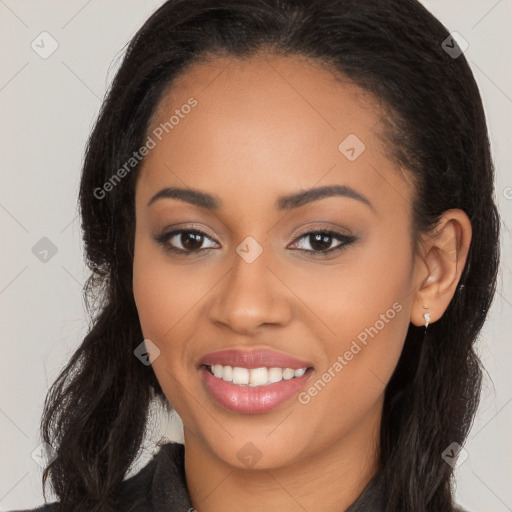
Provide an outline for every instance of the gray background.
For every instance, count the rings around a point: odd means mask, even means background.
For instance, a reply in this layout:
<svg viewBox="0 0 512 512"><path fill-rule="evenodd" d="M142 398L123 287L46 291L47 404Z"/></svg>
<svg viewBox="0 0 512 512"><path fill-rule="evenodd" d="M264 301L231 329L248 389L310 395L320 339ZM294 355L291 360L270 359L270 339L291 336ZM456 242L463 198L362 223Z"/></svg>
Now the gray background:
<svg viewBox="0 0 512 512"><path fill-rule="evenodd" d="M163 1L80 0L56 1L0 0L0 104L2 121L0 127L0 218L2 234L2 257L0 269L0 293L2 336L0 415L0 510L37 506L43 502L40 479L42 468L30 457L39 444L38 425L46 391L85 334L87 323L80 292L86 275L77 212L77 190L84 147L104 93L117 68L123 48L149 14ZM503 260L497 297L479 344L480 350L487 372L481 405L466 447L468 457L457 469L457 500L472 512L512 512L511 470L512 380L510 375L512 316L511 258L512 176L510 172L512 120L512 87L511 0L424 0L424 4L452 31L458 31L469 44L466 54L480 87L486 109L497 172L496 195L503 219ZM45 30L58 42L57 51L43 59L30 45ZM179 418L156 418L170 439L183 440ZM48 247L47 237L58 252L34 254L36 243ZM149 459L147 450L132 468L131 474ZM51 49L48 38L41 51Z"/></svg>

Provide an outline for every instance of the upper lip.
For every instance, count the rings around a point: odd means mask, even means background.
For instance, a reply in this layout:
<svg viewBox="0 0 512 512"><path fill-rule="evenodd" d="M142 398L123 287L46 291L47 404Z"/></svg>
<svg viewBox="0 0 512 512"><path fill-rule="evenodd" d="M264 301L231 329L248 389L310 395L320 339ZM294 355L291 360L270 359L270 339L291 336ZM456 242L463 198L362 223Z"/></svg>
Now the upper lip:
<svg viewBox="0 0 512 512"><path fill-rule="evenodd" d="M264 367L276 367L296 369L312 367L312 363L283 353L271 350L265 349L250 350L238 348L233 348L209 353L203 356L199 361L199 366L219 364L223 366L240 367L250 369Z"/></svg>

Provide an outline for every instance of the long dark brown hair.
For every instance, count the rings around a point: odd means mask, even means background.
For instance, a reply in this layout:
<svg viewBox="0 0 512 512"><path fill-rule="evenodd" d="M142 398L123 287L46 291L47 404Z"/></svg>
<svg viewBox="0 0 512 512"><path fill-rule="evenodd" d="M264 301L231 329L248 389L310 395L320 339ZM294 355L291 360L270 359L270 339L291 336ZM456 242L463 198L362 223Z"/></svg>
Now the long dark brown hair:
<svg viewBox="0 0 512 512"><path fill-rule="evenodd" d="M141 364L133 352L143 339L132 290L132 272L134 237L134 191L137 167L101 199L98 191L146 140L149 121L163 95L178 74L192 64L218 55L245 58L259 51L303 56L331 67L375 96L387 109L388 137L391 157L408 172L416 187L413 221L416 235L432 228L446 209L458 208L466 212L472 223L472 240L468 258L454 297L443 316L428 328L428 340L422 343L423 329L410 325L401 359L386 389L379 453L385 479L387 512L448 512L454 509L451 485L453 469L440 455L453 441L463 445L477 409L481 383L481 365L473 347L489 310L495 290L499 253L499 219L493 196L494 176L485 117L479 91L464 55L455 58L442 47L450 32L416 0L171 0L162 5L144 24L132 39L109 91L87 145L79 196L86 257L91 273L85 291L92 322L88 333L49 391L41 424L42 438L56 449L59 457L43 472L43 490L48 477L64 511L115 511L122 480L138 455L147 425L148 410L154 399L166 400L151 367Z"/></svg>

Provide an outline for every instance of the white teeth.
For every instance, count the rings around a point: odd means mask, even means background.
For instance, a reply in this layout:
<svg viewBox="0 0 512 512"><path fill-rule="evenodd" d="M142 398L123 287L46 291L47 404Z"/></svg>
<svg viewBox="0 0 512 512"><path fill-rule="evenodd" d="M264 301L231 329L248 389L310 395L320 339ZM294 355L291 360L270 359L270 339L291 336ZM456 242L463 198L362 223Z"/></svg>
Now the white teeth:
<svg viewBox="0 0 512 512"><path fill-rule="evenodd" d="M285 368L283 371L283 379L288 380L294 377L296 371L290 368Z"/></svg>
<svg viewBox="0 0 512 512"><path fill-rule="evenodd" d="M295 370L294 375L295 377L299 377L305 374L306 368L300 368L302 369Z"/></svg>
<svg viewBox="0 0 512 512"><path fill-rule="evenodd" d="M252 386L266 385L268 382L268 369L264 367L250 370L249 385Z"/></svg>
<svg viewBox="0 0 512 512"><path fill-rule="evenodd" d="M212 371L213 374L217 377L222 378L223 372L223 366L218 364L216 364L211 367Z"/></svg>
<svg viewBox="0 0 512 512"><path fill-rule="evenodd" d="M249 370L244 368L238 367L234 367L232 371L233 377L233 384L242 385L247 385L249 382Z"/></svg>
<svg viewBox="0 0 512 512"><path fill-rule="evenodd" d="M233 368L229 366L224 366L223 369L222 379L225 381L230 382L233 380Z"/></svg>
<svg viewBox="0 0 512 512"><path fill-rule="evenodd" d="M224 366L216 364L209 367L214 376L237 385L247 385L253 387L262 386L278 382L282 380L289 380L295 377L300 377L305 374L307 368L303 368L295 370L291 368L280 368L276 367L268 368L264 367L249 369L238 367Z"/></svg>
<svg viewBox="0 0 512 512"><path fill-rule="evenodd" d="M280 368L274 367L269 369L268 378L269 378L269 382L272 383L278 382L282 380L282 374L283 370Z"/></svg>

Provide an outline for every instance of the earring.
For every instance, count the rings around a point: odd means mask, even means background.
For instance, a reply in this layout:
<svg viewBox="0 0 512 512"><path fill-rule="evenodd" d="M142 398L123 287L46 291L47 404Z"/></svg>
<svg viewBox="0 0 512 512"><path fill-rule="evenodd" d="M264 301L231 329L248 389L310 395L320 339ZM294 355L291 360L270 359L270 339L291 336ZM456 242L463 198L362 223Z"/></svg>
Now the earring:
<svg viewBox="0 0 512 512"><path fill-rule="evenodd" d="M430 313L424 313L425 325L425 331L428 327L430 322Z"/></svg>

